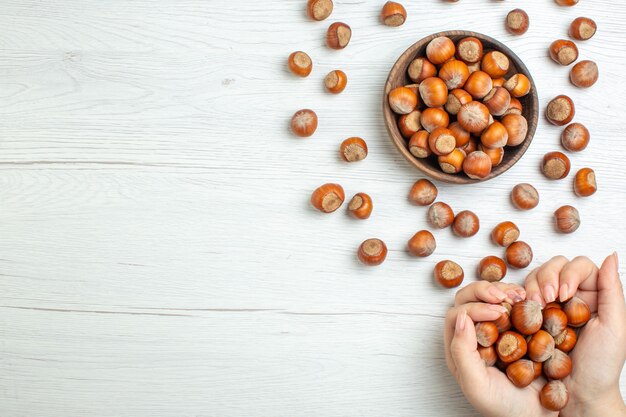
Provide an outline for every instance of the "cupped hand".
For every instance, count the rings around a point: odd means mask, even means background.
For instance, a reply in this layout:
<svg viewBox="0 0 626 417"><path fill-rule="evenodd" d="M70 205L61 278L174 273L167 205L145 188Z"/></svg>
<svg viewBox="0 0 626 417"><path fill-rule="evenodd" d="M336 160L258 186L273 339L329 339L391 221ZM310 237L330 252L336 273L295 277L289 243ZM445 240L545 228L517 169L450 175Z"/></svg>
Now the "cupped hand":
<svg viewBox="0 0 626 417"><path fill-rule="evenodd" d="M564 379L570 395L570 402L561 412L560 416L567 417L626 416L626 409L619 390L619 379L626 357L626 307L623 290L618 271L618 258L616 253L607 258L599 269L591 260L585 257L578 257L570 261L563 257L556 257L535 270L526 279L525 286L527 297L545 304L554 301L566 301L575 296L580 298L588 304L592 313L592 319L579 331L577 344L571 354L573 367L570 375Z"/></svg>
<svg viewBox="0 0 626 417"><path fill-rule="evenodd" d="M455 306L447 313L444 334L444 342L447 364L469 402L485 417L556 417L558 413L547 410L540 405L539 393L545 382L542 377L524 389L519 389L510 382L505 374L496 368L487 366L481 358L477 350L477 341L474 323L481 321L493 321L508 311L499 304L504 301L517 302L525 298L526 294L522 288L513 284L495 283L481 281L469 285L458 291L455 300Z"/></svg>

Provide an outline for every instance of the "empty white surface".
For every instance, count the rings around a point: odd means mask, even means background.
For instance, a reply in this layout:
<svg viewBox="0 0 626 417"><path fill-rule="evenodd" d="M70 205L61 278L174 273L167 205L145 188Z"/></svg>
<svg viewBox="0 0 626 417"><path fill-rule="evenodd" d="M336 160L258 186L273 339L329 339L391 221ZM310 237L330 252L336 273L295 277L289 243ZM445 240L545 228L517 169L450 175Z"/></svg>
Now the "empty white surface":
<svg viewBox="0 0 626 417"><path fill-rule="evenodd" d="M394 416L475 416L446 369L441 338L443 317L455 292L435 287L430 274L437 260L450 257L462 264L471 282L480 257L503 252L489 242L489 230L501 220L515 220L535 252L534 267L554 255L588 255L598 262L615 249L626 255L624 214L626 146L623 127L626 3L605 0L583 1L574 8L559 8L550 0L528 2L471 0L449 3L436 0L406 1L410 20L401 28L383 27L377 19L383 1L337 1L333 17L321 24L306 20L303 1L127 0L4 0L0 12L0 412L3 417ZM392 63L409 45L432 32L451 29L477 30L505 42L524 60L534 76L540 96L541 114L548 100L561 92L572 96L577 106L576 120L587 124L593 135L588 150L572 157L573 171L586 165L596 169L600 190L589 200L574 197L571 179L548 183L537 170L540 158L547 151L558 150L559 130L542 119L527 156L504 176L478 186L440 186L440 196L457 210L471 209L481 217L482 231L474 239L458 240L449 230L437 231L438 250L430 259L417 260L404 253L405 241L425 225L425 210L409 205L405 194L420 175L397 154L386 134L380 110L383 85ZM598 61L601 74L598 84L585 92L569 85L568 70L547 59L547 48L579 14L594 18L600 27L595 38L580 44L581 57ZM315 212L307 203L311 190L328 181L343 183L348 197L363 190L375 199L373 216L363 223L348 218L343 210L328 216ZM355 261L355 249L363 239L375 236L387 241L390 256L380 268L364 268ZM563 203L578 206L584 222L578 232L567 237L552 232L551 213ZM543 200L537 210L522 213L511 208L507 193L518 182L534 183ZM292 112L305 107L317 110L320 128L311 139L296 139L287 129ZM362 163L347 165L337 157L340 140L355 134L367 139L371 154ZM354 35L348 49L330 52L323 43L327 24L338 19L351 24ZM297 79L286 72L285 59L294 50L305 50L314 58L314 71L308 79ZM506 34L502 21L511 8L523 6L531 17L531 30L522 38ZM321 82L327 72L340 67L349 75L348 89L337 97L324 93ZM514 271L507 279L521 284L526 271Z"/></svg>

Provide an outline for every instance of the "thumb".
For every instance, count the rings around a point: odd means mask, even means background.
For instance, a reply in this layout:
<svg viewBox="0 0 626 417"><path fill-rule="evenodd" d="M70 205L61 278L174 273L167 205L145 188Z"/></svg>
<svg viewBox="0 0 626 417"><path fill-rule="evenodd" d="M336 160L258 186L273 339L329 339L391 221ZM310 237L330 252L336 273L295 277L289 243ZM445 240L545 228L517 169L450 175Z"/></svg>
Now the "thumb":
<svg viewBox="0 0 626 417"><path fill-rule="evenodd" d="M464 391L467 389L478 389L481 382L486 381L487 367L477 351L477 343L475 327L472 319L468 316L466 311L462 310L457 317L454 334L450 347L450 352L453 360L456 366L456 378Z"/></svg>
<svg viewBox="0 0 626 417"><path fill-rule="evenodd" d="M598 315L601 321L609 323L613 321L619 323L625 320L626 310L623 289L618 270L618 258L617 253L614 253L606 258L601 267L598 273L597 287L598 289Z"/></svg>

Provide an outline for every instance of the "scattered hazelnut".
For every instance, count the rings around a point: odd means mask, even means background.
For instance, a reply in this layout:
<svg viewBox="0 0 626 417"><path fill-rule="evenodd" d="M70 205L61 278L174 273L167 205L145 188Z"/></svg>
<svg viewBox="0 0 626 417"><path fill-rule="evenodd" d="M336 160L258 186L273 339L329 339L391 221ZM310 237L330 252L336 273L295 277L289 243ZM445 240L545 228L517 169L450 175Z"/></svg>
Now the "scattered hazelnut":
<svg viewBox="0 0 626 417"><path fill-rule="evenodd" d="M307 77L311 73L312 69L312 61L308 54L301 51L297 51L290 54L288 60L288 66L290 71L294 74L301 77Z"/></svg>
<svg viewBox="0 0 626 417"><path fill-rule="evenodd" d="M316 131L318 123L318 119L316 113L309 109L304 109L296 112L292 117L290 126L293 133L300 137L310 137Z"/></svg>
<svg viewBox="0 0 626 417"><path fill-rule="evenodd" d="M346 87L347 83L347 76L343 71L339 70L334 70L327 74L324 80L324 85L327 91L333 94L338 94L344 91Z"/></svg>
<svg viewBox="0 0 626 417"><path fill-rule="evenodd" d="M574 116L575 112L575 107L573 101L568 96L560 95L548 103L546 114L548 121L557 126L562 126L570 123Z"/></svg>
<svg viewBox="0 0 626 417"><path fill-rule="evenodd" d="M506 21L506 26L510 33L516 35L520 35L525 34L529 27L529 19L528 15L524 10L520 9L514 9L507 14Z"/></svg>
<svg viewBox="0 0 626 417"><path fill-rule="evenodd" d="M505 277L507 272L507 268L505 262L501 258L494 256L487 256L480 261L478 269L478 275L480 279L491 282L500 281Z"/></svg>
<svg viewBox="0 0 626 417"><path fill-rule="evenodd" d="M570 169L570 161L568 157L564 154L560 152L549 152L544 156L542 164L542 171L547 178L554 180L562 179L566 177L569 173Z"/></svg>
<svg viewBox="0 0 626 417"><path fill-rule="evenodd" d="M445 203L441 202L436 202L429 207L427 214L427 218L429 222L434 228L441 229L445 228L449 226L453 223L455 217L453 211L450 206Z"/></svg>
<svg viewBox="0 0 626 417"><path fill-rule="evenodd" d="M480 225L479 219L476 214L468 210L465 210L458 213L455 217L452 226L452 228L456 235L460 237L472 237L479 231Z"/></svg>
<svg viewBox="0 0 626 417"><path fill-rule="evenodd" d="M534 208L538 205L539 201L539 195L537 190L530 184L524 183L515 186L511 193L511 201L515 207L521 210L529 210Z"/></svg>
<svg viewBox="0 0 626 417"><path fill-rule="evenodd" d="M585 17L578 17L571 22L569 33L571 37L577 40L587 40L594 36L596 32L597 28L596 22L589 18Z"/></svg>
<svg viewBox="0 0 626 417"><path fill-rule="evenodd" d="M328 183L319 187L312 193L310 201L315 208L325 213L330 213L335 211L342 205L345 198L344 189L338 184Z"/></svg>
<svg viewBox="0 0 626 417"><path fill-rule="evenodd" d="M554 61L564 66L569 65L574 62L578 59L578 49L572 41L561 39L552 42L549 49L550 56Z"/></svg>
<svg viewBox="0 0 626 417"><path fill-rule="evenodd" d="M430 181L426 179L420 179L414 183L409 193L409 200L416 204L420 206L428 206L433 203L436 198L438 194L437 187Z"/></svg>
<svg viewBox="0 0 626 417"><path fill-rule="evenodd" d="M366 158L368 154L368 150L366 142L362 138L356 137L352 137L345 140L341 143L340 150L340 154L343 159L348 162L353 162L360 161Z"/></svg>
<svg viewBox="0 0 626 417"><path fill-rule="evenodd" d="M591 168L581 168L576 174L574 184L574 189L576 194L581 197L587 197L593 195L597 190L596 178L595 173Z"/></svg>
<svg viewBox="0 0 626 417"><path fill-rule="evenodd" d="M387 255L388 250L384 242L379 239L373 238L365 240L359 247L357 254L359 260L364 264L370 266L375 266L379 265L383 263Z"/></svg>
<svg viewBox="0 0 626 417"><path fill-rule="evenodd" d="M340 22L335 22L329 26L327 32L326 41L328 46L332 49L343 49L347 46L350 41L352 33L350 26L344 23Z"/></svg>
<svg viewBox="0 0 626 417"><path fill-rule="evenodd" d="M354 217L360 219L365 219L369 218L373 209L373 205L371 197L365 193L357 193L351 200L348 206L349 213Z"/></svg>
<svg viewBox="0 0 626 417"><path fill-rule="evenodd" d="M444 260L436 264L434 272L435 278L439 284L446 288L451 288L459 286L462 282L464 278L464 274L463 270L460 265L452 261L448 260Z"/></svg>
<svg viewBox="0 0 626 417"><path fill-rule="evenodd" d="M436 242L434 237L430 231L423 230L416 233L408 242L408 251L413 255L419 257L428 257L435 251L436 247Z"/></svg>
<svg viewBox="0 0 626 417"><path fill-rule="evenodd" d="M322 21L329 17L333 10L333 4L332 0L308 0L307 5L307 13L311 19L318 21Z"/></svg>
<svg viewBox="0 0 626 417"><path fill-rule="evenodd" d="M573 66L570 72L570 79L573 84L578 87L582 88L586 88L590 87L595 84L598 78L599 74L598 67L596 63L592 61L588 60L584 60L579 62Z"/></svg>
<svg viewBox="0 0 626 417"><path fill-rule="evenodd" d="M508 264L513 267L518 269L522 269L527 267L532 261L533 257L533 253L531 247L526 243L522 241L516 241L507 247L505 254L506 259Z"/></svg>
<svg viewBox="0 0 626 417"><path fill-rule="evenodd" d="M578 152L584 150L587 146L589 142L590 138L590 134L588 129L583 125L579 123L572 123L566 127L562 133L561 138L561 143L563 147L569 151L574 152Z"/></svg>
<svg viewBox="0 0 626 417"><path fill-rule="evenodd" d="M407 15L405 8L401 4L391 1L387 1L384 5L381 12L381 19L383 23L387 26L395 27L400 26L405 22Z"/></svg>
<svg viewBox="0 0 626 417"><path fill-rule="evenodd" d="M491 234L491 237L494 243L504 247L507 247L519 239L520 234L520 230L514 223L509 221L505 221L498 224L493 230Z"/></svg>
<svg viewBox="0 0 626 417"><path fill-rule="evenodd" d="M581 222L579 213L577 209L569 205L565 205L556 210L554 214L555 217L556 227L559 232L568 234L575 232L579 227Z"/></svg>

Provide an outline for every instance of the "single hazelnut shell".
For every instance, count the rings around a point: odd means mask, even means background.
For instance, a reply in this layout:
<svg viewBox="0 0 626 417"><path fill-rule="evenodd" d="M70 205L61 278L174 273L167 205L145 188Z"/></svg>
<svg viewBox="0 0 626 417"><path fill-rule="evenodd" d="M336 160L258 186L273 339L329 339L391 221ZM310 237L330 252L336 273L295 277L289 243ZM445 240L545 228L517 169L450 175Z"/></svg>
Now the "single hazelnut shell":
<svg viewBox="0 0 626 417"><path fill-rule="evenodd" d="M408 148L410 153L417 158L426 158L432 154L428 141L430 134L425 130L420 130L413 135L409 141Z"/></svg>
<svg viewBox="0 0 626 417"><path fill-rule="evenodd" d="M519 239L520 234L520 230L513 222L509 221L505 221L498 224L493 230L491 236L493 242L503 247L507 247Z"/></svg>
<svg viewBox="0 0 626 417"><path fill-rule="evenodd" d="M475 99L481 99L489 94L493 87L493 80L489 74L481 70L471 73L466 82L463 88Z"/></svg>
<svg viewBox="0 0 626 417"><path fill-rule="evenodd" d="M462 128L471 133L480 133L488 127L490 114L488 108L482 103L476 101L472 101L461 106L457 116L458 121Z"/></svg>
<svg viewBox="0 0 626 417"><path fill-rule="evenodd" d="M598 65L594 61L588 60L584 60L575 64L572 68L570 72L570 79L572 83L576 86L580 88L588 88L594 85L598 79L599 75Z"/></svg>
<svg viewBox="0 0 626 417"><path fill-rule="evenodd" d="M506 26L509 32L515 35L521 35L527 32L529 25L529 19L528 15L524 10L520 9L515 9L510 11L507 15L506 20Z"/></svg>
<svg viewBox="0 0 626 417"><path fill-rule="evenodd" d="M426 55L430 62L436 65L440 65L447 61L455 55L456 49L454 42L449 38L444 36L440 36L430 41L426 48Z"/></svg>
<svg viewBox="0 0 626 417"><path fill-rule="evenodd" d="M505 113L504 112L504 116L511 114L515 114L522 115L523 111L523 107L521 103L517 98L513 97L511 97L511 101L509 107Z"/></svg>
<svg viewBox="0 0 626 417"><path fill-rule="evenodd" d="M427 218L429 222L434 228L438 229L442 229L447 227L451 225L455 218L453 211L450 206L445 203L441 202L436 202L429 207L427 214Z"/></svg>
<svg viewBox="0 0 626 417"><path fill-rule="evenodd" d="M577 209L569 205L565 205L556 210L554 213L556 228L559 232L567 234L575 232L579 227L581 222L579 213Z"/></svg>
<svg viewBox="0 0 626 417"><path fill-rule="evenodd" d="M478 269L478 275L480 279L490 282L494 282L502 280L506 276L507 270L506 264L501 258L494 256L487 256L480 261Z"/></svg>
<svg viewBox="0 0 626 417"><path fill-rule="evenodd" d="M443 64L438 74L439 78L443 80L449 90L463 87L469 77L469 70L466 64L460 60L452 60Z"/></svg>
<svg viewBox="0 0 626 417"><path fill-rule="evenodd" d="M478 345L477 350L481 358L484 362L486 366L494 366L496 363L497 359L497 355L494 347L493 346L485 347L479 346Z"/></svg>
<svg viewBox="0 0 626 417"><path fill-rule="evenodd" d="M506 111L509 108L511 97L510 93L503 87L495 87L483 98L483 104L485 104L493 116L502 116Z"/></svg>
<svg viewBox="0 0 626 417"><path fill-rule="evenodd" d="M419 110L415 110L410 113L402 115L400 117L398 120L398 127L400 131L404 138L410 139L413 135L422 129L422 126L420 120L421 116L421 112Z"/></svg>
<svg viewBox="0 0 626 417"><path fill-rule="evenodd" d="M471 153L465 159L463 163L463 170L468 177L472 179L482 179L486 177L491 173L492 169L492 161L490 157L484 152L479 150Z"/></svg>
<svg viewBox="0 0 626 417"><path fill-rule="evenodd" d="M431 150L434 154L439 155L446 155L450 153L455 149L456 145L456 140L451 131L444 127L438 127L430 133L428 142Z"/></svg>
<svg viewBox="0 0 626 417"><path fill-rule="evenodd" d="M426 179L420 179L414 183L409 193L409 200L416 204L420 206L428 206L433 203L436 198L438 194L437 187L430 181Z"/></svg>
<svg viewBox="0 0 626 417"><path fill-rule="evenodd" d="M539 201L539 194L537 190L531 184L523 183L517 185L512 189L511 194L511 201L515 207L521 210L529 210L534 208L538 205Z"/></svg>
<svg viewBox="0 0 626 417"><path fill-rule="evenodd" d="M481 143L478 150L483 152L490 158L491 162L492 168L500 165L503 160L504 155L505 151L503 147L501 148L490 148L484 147Z"/></svg>
<svg viewBox="0 0 626 417"><path fill-rule="evenodd" d="M543 371L546 377L553 380L562 379L571 374L572 364L571 360L567 354L557 349L555 349L552 356L546 360L543 364Z"/></svg>
<svg viewBox="0 0 626 417"><path fill-rule="evenodd" d="M550 179L554 180L558 180L567 177L570 171L571 164L569 158L564 154L560 152L549 152L544 156L542 164L542 171L545 176Z"/></svg>
<svg viewBox="0 0 626 417"><path fill-rule="evenodd" d="M525 359L520 359L507 366L506 370L506 374L509 379L516 387L521 388L526 387L532 383L535 378L535 366L533 361Z"/></svg>
<svg viewBox="0 0 626 417"><path fill-rule="evenodd" d="M510 60L506 55L499 51L490 51L484 55L481 64L481 70L486 73L492 78L498 78L503 76L508 73L510 66Z"/></svg>
<svg viewBox="0 0 626 417"><path fill-rule="evenodd" d="M543 320L541 305L539 302L532 300L523 300L514 304L511 313L511 320L514 327L523 335L531 335L539 331L541 328Z"/></svg>
<svg viewBox="0 0 626 417"><path fill-rule="evenodd" d="M419 88L419 93L424 104L429 107L441 107L446 104L448 95L448 89L444 81L437 77L429 77L421 82Z"/></svg>
<svg viewBox="0 0 626 417"><path fill-rule="evenodd" d="M512 97L518 98L522 97L526 95L530 92L531 88L531 84L529 79L522 73L519 73L514 75L505 82L503 86L507 89Z"/></svg>
<svg viewBox="0 0 626 417"><path fill-rule="evenodd" d="M569 33L571 37L577 40L587 40L594 36L596 32L597 28L596 22L589 18L585 17L578 17L572 21L570 26Z"/></svg>
<svg viewBox="0 0 626 417"><path fill-rule="evenodd" d="M443 260L436 264L434 272L435 278L438 283L442 286L446 288L453 288L459 286L462 282L464 278L464 274L463 270L460 265L452 261L448 260Z"/></svg>
<svg viewBox="0 0 626 417"><path fill-rule="evenodd" d="M334 70L329 73L325 76L324 83L325 89L329 92L333 94L339 94L344 91L347 85L347 75L343 71L339 70Z"/></svg>
<svg viewBox="0 0 626 417"><path fill-rule="evenodd" d="M569 394L565 385L559 380L554 380L548 382L542 389L540 393L540 401L543 407L552 411L559 411L565 407L569 400Z"/></svg>
<svg viewBox="0 0 626 417"><path fill-rule="evenodd" d="M563 95L559 95L549 102L546 112L546 117L550 123L559 126L565 125L571 122L575 114L575 107L573 101L567 96Z"/></svg>
<svg viewBox="0 0 626 417"><path fill-rule="evenodd" d="M332 183L328 183L319 187L312 193L310 201L313 206L320 211L326 213L330 213L335 211L344 203L345 195L342 185Z"/></svg>
<svg viewBox="0 0 626 417"><path fill-rule="evenodd" d="M423 230L416 233L408 242L407 248L409 253L417 257L428 257L435 251L436 247L436 242L435 238L431 232L426 230Z"/></svg>
<svg viewBox="0 0 626 417"><path fill-rule="evenodd" d="M587 197L593 195L597 190L597 186L595 172L590 168L581 168L576 174L574 184L574 190L576 194L581 197Z"/></svg>
<svg viewBox="0 0 626 417"><path fill-rule="evenodd" d="M445 109L449 114L453 115L457 115L462 105L463 105L472 101L472 96L463 89L455 89L450 91L446 100Z"/></svg>
<svg viewBox="0 0 626 417"><path fill-rule="evenodd" d="M575 346L577 341L577 335L575 330L568 326L562 333L555 338L556 348L566 353L570 352Z"/></svg>
<svg viewBox="0 0 626 417"><path fill-rule="evenodd" d="M544 362L549 359L553 355L555 348L555 339L546 331L540 330L532 336L528 342L528 355L531 360L535 362Z"/></svg>
<svg viewBox="0 0 626 417"><path fill-rule="evenodd" d="M350 214L354 217L358 219L365 219L369 218L372 212L373 208L373 203L371 198L368 194L364 193L357 193L351 200L348 206L348 210Z"/></svg>
<svg viewBox="0 0 626 417"><path fill-rule="evenodd" d="M506 146L509 139L508 131L504 124L498 121L493 121L482 133L480 139L482 145L488 148L500 148Z"/></svg>
<svg viewBox="0 0 626 417"><path fill-rule="evenodd" d="M569 326L574 327L580 327L586 324L590 320L591 316L591 312L588 305L581 299L575 296L570 300L563 306L563 310L567 317Z"/></svg>
<svg viewBox="0 0 626 417"><path fill-rule="evenodd" d="M527 344L524 338L518 333L511 331L506 331L501 334L496 342L496 352L500 360L506 364L511 363L520 359L527 353Z"/></svg>
<svg viewBox="0 0 626 417"><path fill-rule="evenodd" d="M483 47L482 42L478 39L474 37L467 37L462 39L457 43L456 54L457 59L461 60L468 64L479 63L483 56Z"/></svg>
<svg viewBox="0 0 626 417"><path fill-rule="evenodd" d="M569 151L574 152L579 152L583 150L587 147L590 140L590 134L588 129L583 125L579 123L571 123L564 129L561 135L561 143L564 148Z"/></svg>
<svg viewBox="0 0 626 417"><path fill-rule="evenodd" d="M300 51L296 51L289 55L288 62L288 67L291 72L296 75L302 77L307 77L311 73L313 65L311 59L307 53Z"/></svg>
<svg viewBox="0 0 626 417"><path fill-rule="evenodd" d="M386 258L388 250L384 242L379 239L374 238L366 240L359 246L357 254L359 260L365 265L372 266L376 266L382 264Z"/></svg>
<svg viewBox="0 0 626 417"><path fill-rule="evenodd" d="M406 9L399 3L391 1L387 1L384 5L381 11L381 20L384 25L392 27L397 27L402 25L406 21L407 15Z"/></svg>
<svg viewBox="0 0 626 417"><path fill-rule="evenodd" d="M495 343L498 338L499 334L497 326L492 322L479 322L475 324L476 337L478 344L483 347L487 347L491 346Z"/></svg>
<svg viewBox="0 0 626 417"><path fill-rule="evenodd" d="M307 13L310 18L317 21L321 21L324 20L330 16L333 10L333 0L308 0L307 5Z"/></svg>
<svg viewBox="0 0 626 417"><path fill-rule="evenodd" d="M416 83L420 83L424 80L428 78L433 77L437 75L437 70L434 64L433 64L424 57L418 57L411 62L408 68L408 73L409 77L412 81Z"/></svg>
<svg viewBox="0 0 626 417"><path fill-rule="evenodd" d="M458 213L455 217L452 226L454 232L457 236L467 238L475 235L479 231L480 225L479 219L476 214L468 210L465 210Z"/></svg>
<svg viewBox="0 0 626 417"><path fill-rule="evenodd" d="M326 43L329 48L338 50L343 49L349 44L352 34L350 26L344 23L340 22L335 22L328 27L326 38Z"/></svg>
<svg viewBox="0 0 626 417"><path fill-rule="evenodd" d="M579 55L578 49L575 44L571 41L562 39L558 39L551 44L549 48L549 53L551 58L557 63L561 65L565 66L569 65L577 60Z"/></svg>
<svg viewBox="0 0 626 417"><path fill-rule="evenodd" d="M362 138L358 137L352 137L343 141L340 146L340 154L343 160L347 162L355 162L360 161L366 158L368 154L368 148L366 142Z"/></svg>
<svg viewBox="0 0 626 417"><path fill-rule="evenodd" d="M456 148L462 148L469 142L470 138L470 134L466 130L462 128L459 122L452 122L448 127L452 134L456 140Z"/></svg>
<svg viewBox="0 0 626 417"><path fill-rule="evenodd" d="M309 137L313 135L317 128L318 124L318 119L316 114L313 110L307 109L303 109L298 111L292 116L290 124L291 129L294 134L300 137Z"/></svg>
<svg viewBox="0 0 626 417"><path fill-rule="evenodd" d="M433 132L436 128L447 128L450 120L447 112L441 108L426 108L421 112L420 119L420 123L423 129L429 132Z"/></svg>
<svg viewBox="0 0 626 417"><path fill-rule="evenodd" d="M389 104L391 108L395 113L400 114L408 114L415 110L418 104L418 99L416 94L410 89L406 87L397 87L389 92L388 97Z"/></svg>
<svg viewBox="0 0 626 417"><path fill-rule="evenodd" d="M462 171L464 166L464 162L466 158L466 153L462 149L456 148L448 154L438 156L438 162L440 167L443 172L450 174L457 174Z"/></svg>
<svg viewBox="0 0 626 417"><path fill-rule="evenodd" d="M506 114L501 120L502 125L505 127L508 134L507 146L518 146L524 142L527 136L528 130L528 124L526 119L524 116L517 114Z"/></svg>
<svg viewBox="0 0 626 417"><path fill-rule="evenodd" d="M509 265L515 268L520 269L526 268L532 261L533 257L533 253L531 247L526 243L522 241L516 241L507 247L505 253L505 257Z"/></svg>

